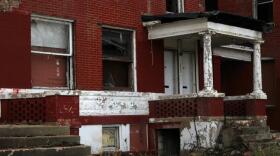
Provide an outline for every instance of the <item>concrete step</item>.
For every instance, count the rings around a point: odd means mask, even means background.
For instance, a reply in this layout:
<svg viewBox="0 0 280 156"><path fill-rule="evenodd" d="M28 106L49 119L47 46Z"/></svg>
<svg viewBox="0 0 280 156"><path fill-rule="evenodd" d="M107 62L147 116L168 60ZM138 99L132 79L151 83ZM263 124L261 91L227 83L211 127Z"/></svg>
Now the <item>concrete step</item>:
<svg viewBox="0 0 280 156"><path fill-rule="evenodd" d="M226 123L230 125L230 127L236 127L234 128L241 127L267 127L267 124L266 119L259 120L253 119L244 119L240 120L235 120L227 121L230 123Z"/></svg>
<svg viewBox="0 0 280 156"><path fill-rule="evenodd" d="M272 140L272 135L269 133L266 133L262 134L247 134L238 136L245 142L258 141L264 141L268 140L266 141Z"/></svg>
<svg viewBox="0 0 280 156"><path fill-rule="evenodd" d="M264 127L261 127L254 126L250 127L239 127L238 129L240 134L261 134L270 133L270 128L268 126Z"/></svg>
<svg viewBox="0 0 280 156"><path fill-rule="evenodd" d="M23 137L42 136L48 136L65 135L70 135L70 130L68 126L64 126L48 125L0 125L0 137Z"/></svg>
<svg viewBox="0 0 280 156"><path fill-rule="evenodd" d="M79 145L80 143L80 137L78 136L73 136L67 135L69 136L45 136L27 137L0 137L0 149L15 148L26 148L43 147L47 147L64 146L68 146Z"/></svg>
<svg viewBox="0 0 280 156"><path fill-rule="evenodd" d="M12 149L0 150L0 156L90 156L91 154L90 148L89 146L79 145L78 146L62 147L43 148L32 148L16 149Z"/></svg>
<svg viewBox="0 0 280 156"><path fill-rule="evenodd" d="M271 133L272 135L273 140L280 141L280 132L275 132Z"/></svg>
<svg viewBox="0 0 280 156"><path fill-rule="evenodd" d="M259 149L269 147L278 146L278 142L273 140L262 140L260 141L252 141L248 143L248 144L251 150L252 149Z"/></svg>

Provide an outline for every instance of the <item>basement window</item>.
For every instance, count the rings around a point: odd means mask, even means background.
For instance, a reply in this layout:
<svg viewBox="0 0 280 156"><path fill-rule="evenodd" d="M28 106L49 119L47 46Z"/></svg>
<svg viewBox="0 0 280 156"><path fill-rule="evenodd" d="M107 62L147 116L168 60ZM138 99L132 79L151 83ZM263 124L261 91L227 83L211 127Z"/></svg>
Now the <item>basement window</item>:
<svg viewBox="0 0 280 156"><path fill-rule="evenodd" d="M113 151L119 149L119 127L102 127L102 146L105 151Z"/></svg>
<svg viewBox="0 0 280 156"><path fill-rule="evenodd" d="M102 37L103 59L103 81L104 89L109 90L133 90L133 44L132 46L133 40L133 31L123 30L119 29L103 28L102 31Z"/></svg>
<svg viewBox="0 0 280 156"><path fill-rule="evenodd" d="M258 19L264 21L268 23L273 22L273 0L257 0L257 15Z"/></svg>
<svg viewBox="0 0 280 156"><path fill-rule="evenodd" d="M61 88L67 88L71 87L72 77L72 54L73 56L72 47L72 22L69 21L43 17L39 16L33 16L31 20L31 72L32 86L36 88L52 87Z"/></svg>

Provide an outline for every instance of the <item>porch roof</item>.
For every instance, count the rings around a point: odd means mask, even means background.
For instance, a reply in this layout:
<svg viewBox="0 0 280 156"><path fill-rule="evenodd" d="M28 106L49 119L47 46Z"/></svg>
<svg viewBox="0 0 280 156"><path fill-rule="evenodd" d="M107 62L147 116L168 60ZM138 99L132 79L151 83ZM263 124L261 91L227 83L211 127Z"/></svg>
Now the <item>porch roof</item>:
<svg viewBox="0 0 280 156"><path fill-rule="evenodd" d="M207 18L208 21L211 22L223 24L233 26L244 28L261 32L268 32L272 30L273 26L273 25L265 23L264 21L254 19L250 17L246 17L227 13L219 11L212 11L210 12L201 12L187 13L169 14L153 16L151 15L143 15L142 17L142 21L144 22L159 21L162 23L169 23L177 21L185 20L189 20L201 18Z"/></svg>

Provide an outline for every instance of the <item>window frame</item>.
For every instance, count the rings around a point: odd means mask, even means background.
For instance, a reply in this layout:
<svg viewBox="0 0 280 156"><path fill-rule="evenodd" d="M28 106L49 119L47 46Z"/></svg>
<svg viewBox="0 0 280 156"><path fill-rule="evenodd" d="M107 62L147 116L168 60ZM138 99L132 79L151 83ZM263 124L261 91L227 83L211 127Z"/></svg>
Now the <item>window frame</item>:
<svg viewBox="0 0 280 156"><path fill-rule="evenodd" d="M60 18L47 16L40 15L36 14L32 14L31 17L31 22L34 20L47 22L52 23L63 24L68 26L69 28L68 32L69 34L68 38L69 52L65 54L61 53L46 52L34 50L32 50L32 41L31 44L31 54L50 55L56 56L60 56L67 57L66 64L67 68L66 69L66 80L67 86L63 87L55 87L37 86L33 86L32 84L32 88L39 89L74 89L74 60L73 39L73 26L74 20Z"/></svg>
<svg viewBox="0 0 280 156"><path fill-rule="evenodd" d="M116 125L108 125L106 126L102 126L102 147L104 150L105 151L109 151L107 152L114 151L120 149L120 144L121 146L120 139L120 135L121 137L120 132L121 129L120 126ZM115 140L116 146L112 147L104 147L103 140L103 130L106 129L114 129L116 130L115 135L116 139Z"/></svg>
<svg viewBox="0 0 280 156"><path fill-rule="evenodd" d="M136 58L136 30L128 28L119 27L107 25L102 25L101 28L101 35L102 33L103 28L108 29L118 30L123 31L130 31L132 36L131 37L131 61L126 61L125 59L122 61L120 62L128 62L132 65L130 65L131 72L129 73L128 73L131 77L130 81L131 86L127 87L128 88L123 90L111 88L105 88L104 83L102 84L104 88L104 90L113 91L128 91L137 92L137 72L136 63L137 65ZM105 61L120 61L119 59L105 58L104 60L103 53L103 48L102 51L102 62ZM103 41L101 36L101 45Z"/></svg>

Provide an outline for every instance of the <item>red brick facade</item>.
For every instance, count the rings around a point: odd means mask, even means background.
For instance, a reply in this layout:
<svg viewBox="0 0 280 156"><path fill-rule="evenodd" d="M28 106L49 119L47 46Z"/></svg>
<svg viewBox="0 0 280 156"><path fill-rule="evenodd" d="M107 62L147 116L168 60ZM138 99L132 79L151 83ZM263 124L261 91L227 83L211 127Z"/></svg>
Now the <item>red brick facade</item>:
<svg viewBox="0 0 280 156"><path fill-rule="evenodd" d="M74 20L74 70L76 89L91 90L103 90L102 75L102 57L101 30L102 26L110 26L131 29L136 31L136 55L137 69L138 91L163 92L163 63L162 42L158 41L152 42L147 40L147 32L141 22L141 15L148 13L155 14L163 14L165 11L165 0L155 2L153 1L149 2L149 6L147 1L76 1L61 1L23 0L18 11L23 11L29 14L36 14ZM9 87L17 87L13 85L8 86ZM158 76L151 76L150 73Z"/></svg>

